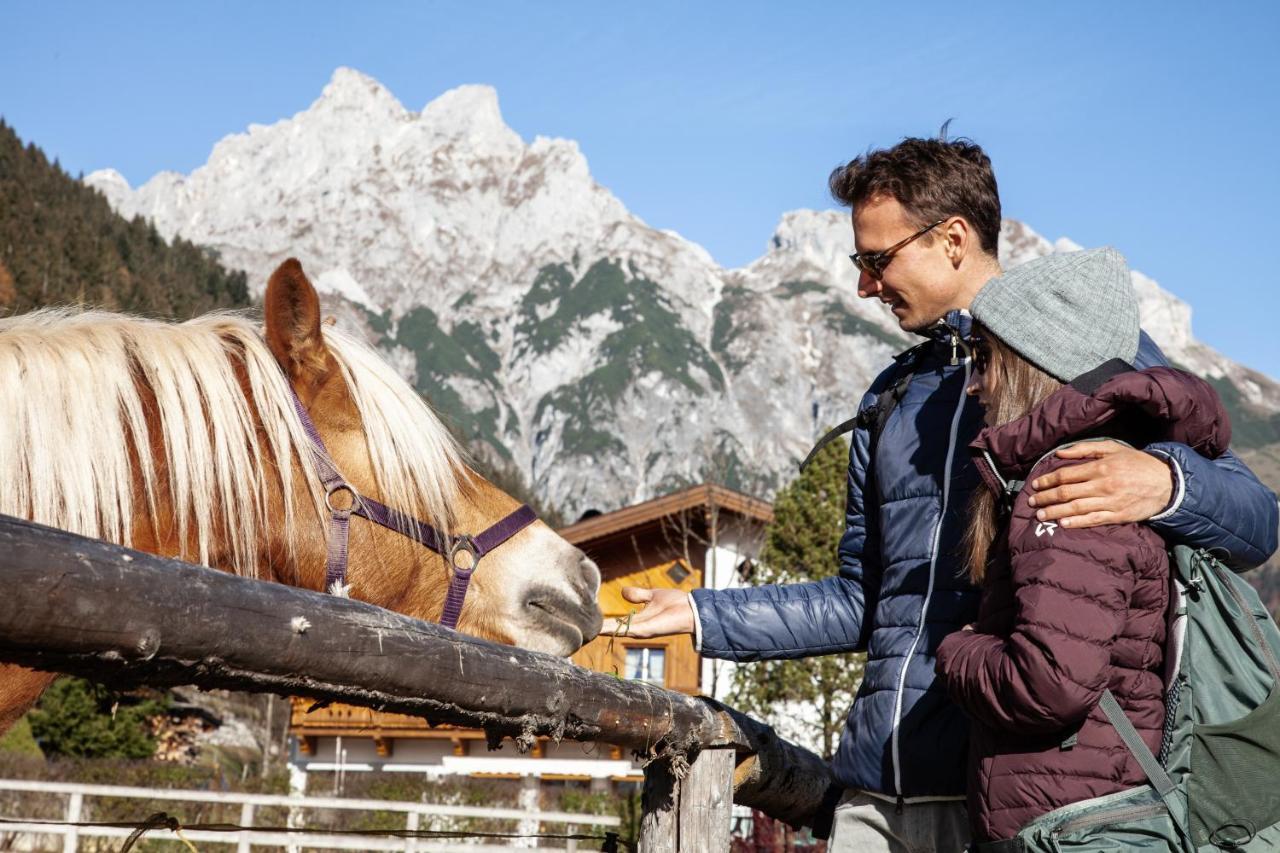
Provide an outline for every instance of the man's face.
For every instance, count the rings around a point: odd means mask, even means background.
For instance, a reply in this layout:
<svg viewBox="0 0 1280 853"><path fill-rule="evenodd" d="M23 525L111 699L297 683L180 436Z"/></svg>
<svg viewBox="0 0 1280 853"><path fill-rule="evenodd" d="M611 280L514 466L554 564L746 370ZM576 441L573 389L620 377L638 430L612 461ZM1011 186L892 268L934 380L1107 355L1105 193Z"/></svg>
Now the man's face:
<svg viewBox="0 0 1280 853"><path fill-rule="evenodd" d="M950 310L963 306L957 305L962 283L956 269L948 258L945 247L946 236L945 225L908 244L892 256L879 281L859 269L858 296L865 298L877 297L890 306L901 328L906 331L917 331L940 319ZM852 213L856 252L884 251L919 230L920 225L908 219L901 205L895 198L879 196L861 204Z"/></svg>

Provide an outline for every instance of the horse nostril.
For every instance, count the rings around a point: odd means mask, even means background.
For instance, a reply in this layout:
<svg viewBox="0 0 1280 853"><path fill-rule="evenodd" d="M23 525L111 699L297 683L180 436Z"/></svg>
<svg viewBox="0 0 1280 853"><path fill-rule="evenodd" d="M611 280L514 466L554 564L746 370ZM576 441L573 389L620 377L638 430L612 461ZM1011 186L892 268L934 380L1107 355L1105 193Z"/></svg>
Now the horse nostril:
<svg viewBox="0 0 1280 853"><path fill-rule="evenodd" d="M583 633L583 639L582 641L584 645L598 636L603 625L603 615L597 606L593 612L590 621L582 627Z"/></svg>
<svg viewBox="0 0 1280 853"><path fill-rule="evenodd" d="M597 599L601 582L601 573L596 563L584 554L581 554L579 564L580 573L583 583L582 593L585 600L593 601Z"/></svg>
<svg viewBox="0 0 1280 853"><path fill-rule="evenodd" d="M536 611L555 622L567 623L582 633L583 643L597 635L602 625L602 615L595 597L576 599L554 590L540 589L533 592L525 598L525 605L528 609Z"/></svg>
<svg viewBox="0 0 1280 853"><path fill-rule="evenodd" d="M551 592L540 591L527 598L525 603L527 608L538 610L554 618L571 622L576 621L576 612L580 609L566 598Z"/></svg>

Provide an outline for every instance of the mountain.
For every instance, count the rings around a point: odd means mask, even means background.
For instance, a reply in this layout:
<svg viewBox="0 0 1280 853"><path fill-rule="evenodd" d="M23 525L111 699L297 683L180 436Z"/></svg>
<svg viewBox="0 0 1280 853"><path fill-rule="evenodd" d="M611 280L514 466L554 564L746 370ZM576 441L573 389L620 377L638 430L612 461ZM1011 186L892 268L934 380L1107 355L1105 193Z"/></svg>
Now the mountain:
<svg viewBox="0 0 1280 853"><path fill-rule="evenodd" d="M851 242L848 215L834 210L784 213L761 258L742 268L722 269L703 248L674 232L648 226L592 179L586 159L573 141L538 137L528 144L503 123L493 88L469 85L444 93L417 112L405 109L377 80L340 68L314 104L289 119L228 136L216 145L207 163L187 175L163 172L135 190L113 170L86 177L124 215L150 218L161 234L206 246L260 289L275 265L288 256L300 257L334 312L361 325L482 455L521 474L543 498L574 516L589 508L608 510L705 478L767 496L790 477L815 436L852 413L863 391L892 355L912 343L881 304L857 299L847 255ZM1217 353L1191 336L1191 308L1139 273L1133 274L1145 325L1173 360L1210 378L1235 412L1239 448L1270 453L1280 446L1280 384ZM1077 247L1064 239L1052 244L1021 223L1005 221L999 250L1006 265Z"/></svg>
<svg viewBox="0 0 1280 853"><path fill-rule="evenodd" d="M91 304L155 316L183 318L215 309L248 306L249 296L245 274L221 268L213 252L181 239L163 240L152 225L137 216L128 221L114 211L102 196L66 173L56 161L51 163L36 144L25 145L14 130L0 118L0 316L49 305Z"/></svg>

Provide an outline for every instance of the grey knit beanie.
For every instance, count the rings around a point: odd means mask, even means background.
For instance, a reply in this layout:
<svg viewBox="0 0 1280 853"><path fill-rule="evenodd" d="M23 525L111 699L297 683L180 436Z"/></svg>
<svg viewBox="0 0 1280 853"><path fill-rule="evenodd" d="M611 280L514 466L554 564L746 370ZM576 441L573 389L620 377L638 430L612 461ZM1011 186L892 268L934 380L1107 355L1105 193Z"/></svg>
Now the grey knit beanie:
<svg viewBox="0 0 1280 853"><path fill-rule="evenodd" d="M1139 307L1124 257L1112 247L1048 255L1019 266L987 282L973 300L970 311L973 317L1026 359L1065 383L1115 358L1132 363L1139 347Z"/></svg>

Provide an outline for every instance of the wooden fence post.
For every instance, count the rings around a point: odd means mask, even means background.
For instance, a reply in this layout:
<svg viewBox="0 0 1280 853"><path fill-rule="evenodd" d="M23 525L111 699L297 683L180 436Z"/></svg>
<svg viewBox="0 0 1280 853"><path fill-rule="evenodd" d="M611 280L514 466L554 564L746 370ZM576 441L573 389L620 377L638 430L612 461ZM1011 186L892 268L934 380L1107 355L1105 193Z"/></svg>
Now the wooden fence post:
<svg viewBox="0 0 1280 853"><path fill-rule="evenodd" d="M715 853L728 853L730 846L731 817L733 801L733 775L735 767L735 750L731 748L704 748L695 757L685 778L680 782L679 811L679 850L683 853L690 851L711 851Z"/></svg>
<svg viewBox="0 0 1280 853"><path fill-rule="evenodd" d="M82 821L83 794L79 792L70 793L65 819L66 823L73 824ZM64 837L64 853L75 853L78 849L78 835L76 827L70 826Z"/></svg>
<svg viewBox="0 0 1280 853"><path fill-rule="evenodd" d="M642 804L643 811L639 843L639 853L726 853L730 848L731 818L733 799L733 777L737 755L732 747L703 748L694 756L683 779L675 780L667 762L655 762L646 768Z"/></svg>
<svg viewBox="0 0 1280 853"><path fill-rule="evenodd" d="M255 807L252 803L247 802L242 804L240 814L239 822L242 827L251 827L254 821ZM237 848L237 853L251 853L251 847L248 830L238 833L239 838Z"/></svg>
<svg viewBox="0 0 1280 853"><path fill-rule="evenodd" d="M408 813L406 821L406 828L410 833L417 832L420 828L421 813L414 811ZM417 853L418 849L418 841L415 837L411 836L405 839L405 848L406 853Z"/></svg>
<svg viewBox="0 0 1280 853"><path fill-rule="evenodd" d="M679 783L671 773L669 764L665 761L655 761L645 768L642 795L642 815L638 848L638 853L678 853L678 811Z"/></svg>
<svg viewBox="0 0 1280 853"><path fill-rule="evenodd" d="M526 816L519 821L516 828L516 833L526 836L535 836L540 830L540 822L539 817L541 784L540 777L531 774L521 777L521 787L518 799L518 807L526 811ZM539 840L535 837L515 838L510 846L514 848L535 848L539 846Z"/></svg>

